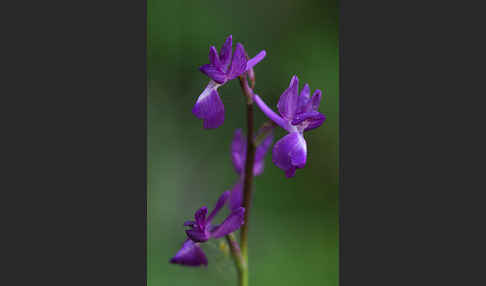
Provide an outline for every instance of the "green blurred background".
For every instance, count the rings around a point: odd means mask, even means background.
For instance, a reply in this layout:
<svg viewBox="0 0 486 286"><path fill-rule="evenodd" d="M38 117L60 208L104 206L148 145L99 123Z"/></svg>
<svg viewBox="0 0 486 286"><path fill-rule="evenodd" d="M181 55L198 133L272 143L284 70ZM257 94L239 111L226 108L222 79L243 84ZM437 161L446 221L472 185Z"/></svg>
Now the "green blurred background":
<svg viewBox="0 0 486 286"><path fill-rule="evenodd" d="M300 89L307 81L313 91L318 88L324 91L320 109L328 118L321 127L305 134L308 145L308 165L289 180L271 161L271 151L267 154L264 173L255 179L255 190L250 224L249 251L250 285L338 285L338 96L338 1L263 1L205 1L195 0L173 1L148 0L147 60L148 76L148 194L147 273L148 285L237 285L233 261L219 250L219 241L212 241L202 245L209 259L208 268L192 268L169 264L168 260L177 252L185 238L183 222L192 218L195 210L204 205L212 208L219 195L233 186L237 178L231 163L229 150L234 129L245 128L244 100L237 80L232 81L219 89L226 110L226 120L220 128L213 130L203 130L201 121L191 114L191 108L208 82L208 78L199 71L198 67L208 62L209 46L214 45L219 49L227 36L232 33L234 43L242 42L250 57L265 48L268 56L254 68L257 80L255 91L275 110L279 96L288 86L291 76L295 74L300 78ZM255 108L257 127L265 121L263 114ZM275 141L286 134L281 130L275 130ZM225 213L216 217L216 222L224 217Z"/></svg>

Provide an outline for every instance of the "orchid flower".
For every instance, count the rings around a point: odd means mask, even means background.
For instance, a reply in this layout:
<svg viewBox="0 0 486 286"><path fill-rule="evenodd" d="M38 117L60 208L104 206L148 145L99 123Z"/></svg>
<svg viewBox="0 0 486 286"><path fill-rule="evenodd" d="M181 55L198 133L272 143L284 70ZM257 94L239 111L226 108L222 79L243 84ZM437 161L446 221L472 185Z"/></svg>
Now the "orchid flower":
<svg viewBox="0 0 486 286"><path fill-rule="evenodd" d="M199 67L202 72L211 78L208 84L197 100L191 112L197 117L203 120L203 127L207 129L211 129L219 127L224 121L224 106L218 93L217 89L229 81L236 78L252 68L265 57L266 53L263 49L253 58L247 60L247 55L243 46L240 42L236 44L235 51L232 56L232 35L228 36L219 53L214 46L210 46L209 57L210 63Z"/></svg>
<svg viewBox="0 0 486 286"><path fill-rule="evenodd" d="M322 94L320 90L316 90L311 98L310 95L310 89L307 83L299 94L298 86L299 82L298 77L294 75L291 80L289 87L282 94L277 105L280 115L277 114L265 104L265 103L258 95L254 94L254 100L263 113L278 125L290 133L275 143L273 150L272 161L276 166L285 171L285 175L289 178L295 176L296 169L305 167L307 156L307 144L303 136L304 132L314 129L322 125L325 119L324 115L318 112L318 108L321 100Z"/></svg>
<svg viewBox="0 0 486 286"><path fill-rule="evenodd" d="M203 206L195 212L194 221L186 221L183 225L191 228L185 231L188 238L184 243L182 247L170 261L171 263L192 266L208 265L207 259L199 244L207 241L212 238L220 238L239 229L244 222L244 213L245 209L242 207L237 208L232 211L221 224L213 226L211 223L216 214L222 209L230 195L230 191L225 191L220 197L211 213L206 217L208 211L207 207Z"/></svg>

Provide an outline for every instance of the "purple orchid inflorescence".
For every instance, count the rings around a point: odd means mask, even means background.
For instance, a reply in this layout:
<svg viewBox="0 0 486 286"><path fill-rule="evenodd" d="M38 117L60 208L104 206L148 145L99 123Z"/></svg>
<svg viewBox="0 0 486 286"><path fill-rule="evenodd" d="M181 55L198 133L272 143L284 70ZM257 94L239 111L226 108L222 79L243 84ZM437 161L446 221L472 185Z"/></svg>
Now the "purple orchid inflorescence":
<svg viewBox="0 0 486 286"><path fill-rule="evenodd" d="M245 137L242 133L242 129L236 129L231 146L231 157L234 168L239 177L231 192L228 205L230 210L234 210L242 206L243 195L243 191L242 193L246 158L247 142ZM265 155L273 141L273 133L270 129L269 134L265 138L256 148L255 153L253 169L253 175L257 176L263 173L264 165L264 159ZM264 132L267 127L264 127L259 130L258 135Z"/></svg>
<svg viewBox="0 0 486 286"><path fill-rule="evenodd" d="M297 169L305 167L307 156L307 145L302 133L320 127L325 119L324 115L318 112L319 105L321 100L322 94L320 90L316 90L311 98L309 84L306 84L300 93L298 88L299 82L297 76L293 76L289 86L282 94L277 105L280 116L267 106L263 100L258 95L254 95L255 102L265 115L289 133L281 139L274 145L272 157L274 164L283 170L288 178L293 177Z"/></svg>
<svg viewBox="0 0 486 286"><path fill-rule="evenodd" d="M250 59L241 43L237 43L233 54L232 49L232 35L226 39L219 53L213 45L209 52L209 63L200 67L201 72L210 77L210 81L198 98L192 110L194 115L203 120L203 127L207 129L218 128L224 121L224 106L216 89L231 80L239 77L241 86L246 99L247 117L247 136L244 135L242 129L236 129L231 145L231 158L235 172L238 174L238 179L231 191L225 191L219 198L213 210L208 214L208 209L204 206L195 211L194 220L184 222L186 239L178 252L170 259L170 263L188 266L208 265L208 260L200 245L211 239L226 238L239 273L240 285L248 285L248 223L250 211L253 177L262 175L264 167L264 158L273 141L273 128L278 125L289 133L276 142L273 147L272 160L275 165L284 171L287 178L295 176L296 170L305 166L307 159L307 144L304 138L304 132L317 128L325 121L326 117L318 111L322 95L321 90L316 90L311 97L310 86L306 83L299 94L299 81L297 76L293 76L288 87L282 94L277 105L278 115L253 91L255 80L254 66L267 55L264 50ZM265 122L255 136L254 128L253 103L272 121ZM225 205L228 206L230 214L219 225L213 225L212 221ZM233 233L241 228L239 245ZM249 79L251 87L247 84Z"/></svg>
<svg viewBox="0 0 486 286"><path fill-rule="evenodd" d="M192 266L208 265L207 259L199 244L207 241L212 238L220 238L239 229L244 222L244 213L245 209L242 207L235 208L232 211L221 224L212 226L211 221L215 216L223 207L227 201L230 195L230 191L225 191L219 198L214 208L209 215L206 217L208 211L207 207L203 206L195 212L194 221L185 221L184 226L191 228L185 231L188 238L184 243L182 247L170 261L171 263Z"/></svg>
<svg viewBox="0 0 486 286"><path fill-rule="evenodd" d="M264 50L260 52L253 58L247 60L247 55L243 46L241 43L237 43L234 52L232 56L232 35L228 36L219 53L214 46L210 46L209 57L210 63L199 67L202 72L212 79L198 98L194 106L192 111L195 116L203 120L203 127L207 129L211 129L219 127L224 121L224 106L217 91L218 88L227 82L238 77L247 71L252 70L254 66L264 58L266 54Z"/></svg>

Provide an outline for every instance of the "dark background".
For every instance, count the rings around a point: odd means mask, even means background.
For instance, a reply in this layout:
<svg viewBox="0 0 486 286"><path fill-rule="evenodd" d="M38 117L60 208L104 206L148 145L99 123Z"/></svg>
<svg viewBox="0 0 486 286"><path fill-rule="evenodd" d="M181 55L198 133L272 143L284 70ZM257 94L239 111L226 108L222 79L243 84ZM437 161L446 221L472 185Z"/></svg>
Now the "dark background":
<svg viewBox="0 0 486 286"><path fill-rule="evenodd" d="M199 71L198 67L208 62L209 46L214 45L219 49L227 36L232 33L234 43L241 42L251 57L264 48L268 56L255 67L257 83L255 90L275 111L279 95L287 88L292 75L298 75L301 89L308 82L312 90L321 89L323 94L320 111L328 117L321 127L305 134L308 145L308 165L289 180L271 161L271 151L267 154L264 174L256 178L251 219L249 249L250 285L338 285L338 181L339 124L338 101L338 68L339 62L338 1L166 1L148 0L147 46L148 86L148 152L147 275L148 285L232 285L237 282L232 260L219 251L219 241L212 241L202 246L209 258L209 268L189 268L169 264L168 260L176 253L185 238L183 222L192 218L195 210L204 205L211 208L221 193L231 188L237 179L231 164L229 150L234 130L246 127L244 101L238 81L232 81L219 89L225 107L226 119L223 125L215 130L202 130L202 121L192 115L191 110L197 98L208 82L208 78ZM266 120L260 110L255 109L257 127ZM286 134L281 130L276 130L275 141Z"/></svg>
<svg viewBox="0 0 486 286"><path fill-rule="evenodd" d="M441 2L341 1L340 6L340 142L339 259L340 285L419 285L426 284L485 285L481 262L484 255L484 201L481 197L484 184L482 163L484 151L481 92L485 89L477 69L484 60L482 7ZM144 285L146 278L146 200L146 123L146 3L142 1L131 2L88 0L74 6L66 3L34 2L25 10L25 3L7 2L3 20L9 24L3 39L5 78L0 86L4 122L2 133L4 174L2 178L4 258L7 263L1 279L7 284L27 285L42 282L54 285L117 285ZM162 262L157 270L171 277ZM170 285L161 274L158 285ZM290 271L276 271L278 276ZM318 271L309 274L320 278ZM60 14L58 8L69 12ZM309 165L303 173L313 169Z"/></svg>

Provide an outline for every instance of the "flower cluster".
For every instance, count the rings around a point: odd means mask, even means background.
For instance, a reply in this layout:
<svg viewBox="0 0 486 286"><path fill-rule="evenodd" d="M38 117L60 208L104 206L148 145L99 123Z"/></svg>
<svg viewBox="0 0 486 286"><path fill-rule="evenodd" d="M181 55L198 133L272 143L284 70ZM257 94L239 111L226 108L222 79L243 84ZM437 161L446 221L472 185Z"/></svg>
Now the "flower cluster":
<svg viewBox="0 0 486 286"><path fill-rule="evenodd" d="M283 93L280 98L277 106L280 116L270 109L258 95L254 95L255 102L266 116L289 133L274 145L272 161L280 168L285 171L286 177L294 177L296 169L305 167L307 158L307 144L303 136L303 133L321 126L325 119L324 115L318 112L318 108L321 100L322 94L320 90L316 90L310 98L310 87L306 83L299 96L298 83L299 81L297 76L293 76L289 86Z"/></svg>
<svg viewBox="0 0 486 286"><path fill-rule="evenodd" d="M221 224L213 226L211 223L216 214L222 209L228 199L230 192L226 190L220 197L211 213L206 217L208 211L207 207L203 206L195 212L194 221L185 221L184 226L191 228L186 230L186 234L188 238L183 244L182 248L177 253L170 261L171 263L192 266L207 265L207 259L199 244L207 241L212 238L220 238L239 229L244 221L244 213L245 209L242 207L237 208L232 211Z"/></svg>
<svg viewBox="0 0 486 286"><path fill-rule="evenodd" d="M247 55L243 46L240 42L236 44L235 51L232 56L232 36L230 35L226 40L221 49L219 54L214 46L210 47L209 58L210 63L200 67L200 71L207 75L211 79L206 87L197 100L192 111L195 116L203 120L203 126L207 129L218 128L224 121L224 106L217 91L218 88L227 82L238 77L247 71L250 70L266 56L266 52L264 50L257 54L254 58L247 60Z"/></svg>
<svg viewBox="0 0 486 286"><path fill-rule="evenodd" d="M262 175L265 155L273 142L273 126L279 126L289 133L277 141L273 147L272 156L272 161L278 168L282 169L288 178L295 176L296 170L305 167L307 160L307 144L304 138L304 132L314 129L322 125L326 117L318 111L322 96L322 92L316 89L312 95L308 83L299 91L299 79L294 75L291 79L289 86L281 95L277 105L279 115L271 109L258 95L253 93L255 78L253 69L266 55L264 49L253 58L249 58L242 44L237 43L233 54L232 49L232 35L226 39L219 53L213 45L209 52L209 63L200 67L200 71L207 75L210 79L209 83L197 99L192 111L195 116L203 120L203 127L207 129L218 128L224 121L224 106L217 90L221 86L234 79L239 78L245 93L248 98L248 104L255 102L261 111L271 120L269 124L264 125L249 142L241 129L235 131L231 146L231 159L238 179L231 191L225 191L219 198L213 210L208 214L208 210L205 206L195 211L194 220L184 222L184 226L189 228L185 230L187 237L181 248L170 261L171 263L192 266L208 265L208 260L199 245L211 239L216 239L226 236L230 240L232 234L245 224L245 209L243 205L243 193L245 178ZM212 221L216 215L226 204L231 212L219 225L213 225ZM254 151L253 166L246 164L248 150ZM252 83L252 88L248 87L247 76ZM253 170L249 174L245 174L245 170Z"/></svg>

